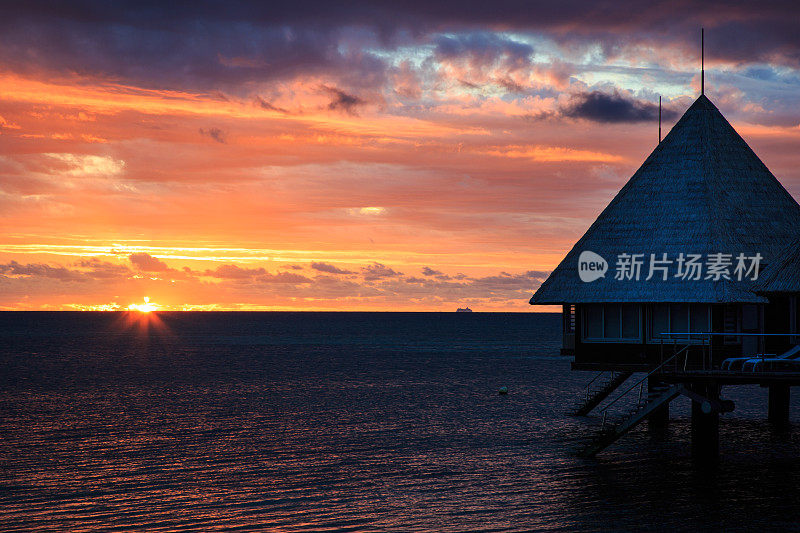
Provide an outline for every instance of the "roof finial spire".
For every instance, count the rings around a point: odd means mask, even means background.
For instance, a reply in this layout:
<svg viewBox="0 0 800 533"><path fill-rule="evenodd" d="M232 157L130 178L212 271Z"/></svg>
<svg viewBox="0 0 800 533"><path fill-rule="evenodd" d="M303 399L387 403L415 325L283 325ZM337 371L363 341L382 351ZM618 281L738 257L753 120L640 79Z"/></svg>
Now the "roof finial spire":
<svg viewBox="0 0 800 533"><path fill-rule="evenodd" d="M662 139L661 121L662 115L662 99L660 94L659 97L658 119L658 133L659 145Z"/></svg>
<svg viewBox="0 0 800 533"><path fill-rule="evenodd" d="M701 28L701 96L704 95L704 28Z"/></svg>

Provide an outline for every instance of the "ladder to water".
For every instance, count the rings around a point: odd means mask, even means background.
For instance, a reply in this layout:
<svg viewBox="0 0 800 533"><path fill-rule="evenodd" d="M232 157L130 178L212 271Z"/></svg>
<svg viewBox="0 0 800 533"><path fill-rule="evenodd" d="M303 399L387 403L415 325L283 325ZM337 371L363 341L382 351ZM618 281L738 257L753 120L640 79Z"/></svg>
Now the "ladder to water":
<svg viewBox="0 0 800 533"><path fill-rule="evenodd" d="M577 454L584 457L594 457L627 433L659 408L668 404L684 391L684 386L679 384L650 387L647 394L644 393L647 380L653 375L659 372L667 364L675 360L688 349L690 345L686 345L620 394L602 409L603 421L601 428ZM608 414L608 409L638 387L638 400L633 408L621 417L615 420L611 420ZM583 405L585 413L589 412L614 390L630 377L631 373L624 372L617 376L612 373L612 378L607 383L608 392L594 404L596 392L594 396L587 393L587 398ZM623 374L628 374L622 380ZM600 376L596 376L594 381ZM613 383L621 379L618 383Z"/></svg>
<svg viewBox="0 0 800 533"><path fill-rule="evenodd" d="M651 390L651 394L645 399L640 399L634 408L617 420L610 420L604 411L603 424L601 430L578 452L581 457L593 457L615 442L644 420L655 411L661 407L668 404L675 398L682 393L683 385L678 384L670 386L659 387Z"/></svg>
<svg viewBox="0 0 800 533"><path fill-rule="evenodd" d="M634 373L630 372L619 372L611 371L609 376L606 372L601 372L587 384L585 398L576 405L571 411L574 416L584 416L588 414L629 378Z"/></svg>

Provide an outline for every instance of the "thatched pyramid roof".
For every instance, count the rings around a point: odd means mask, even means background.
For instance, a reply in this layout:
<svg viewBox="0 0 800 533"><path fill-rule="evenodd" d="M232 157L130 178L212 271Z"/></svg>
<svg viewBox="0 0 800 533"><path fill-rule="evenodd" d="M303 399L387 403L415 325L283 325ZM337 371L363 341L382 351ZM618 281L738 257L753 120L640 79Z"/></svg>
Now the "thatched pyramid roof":
<svg viewBox="0 0 800 533"><path fill-rule="evenodd" d="M780 255L764 270L763 274L753 285L752 290L759 293L800 293L800 238L788 245ZM795 228L799 236L800 234L800 228Z"/></svg>
<svg viewBox="0 0 800 533"><path fill-rule="evenodd" d="M680 254L733 254L762 255L765 263L772 263L796 236L800 227L800 207L706 96L700 96L591 226L531 299L531 304L606 302L762 302L766 300L750 291L747 281L706 280L690 281L671 277L664 282L659 275L645 282L650 253L660 258L665 252L673 261ZM578 275L578 256L586 250L599 254L608 261L609 270L605 277L589 283L582 282ZM646 254L641 280L615 280L616 256L623 254Z"/></svg>

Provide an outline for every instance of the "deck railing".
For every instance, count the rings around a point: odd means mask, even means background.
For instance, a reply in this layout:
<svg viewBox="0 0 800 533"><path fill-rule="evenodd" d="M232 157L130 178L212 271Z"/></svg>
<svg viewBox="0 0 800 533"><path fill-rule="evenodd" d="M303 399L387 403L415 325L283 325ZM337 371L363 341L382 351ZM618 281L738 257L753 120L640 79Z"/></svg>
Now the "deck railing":
<svg viewBox="0 0 800 533"><path fill-rule="evenodd" d="M763 357L775 356L776 354L764 354L766 337L786 337L790 345L795 343L791 341L797 336L793 333L746 333L738 332L734 334L729 332L693 332L689 333L659 333L660 355L661 364L657 367L677 371L699 370L706 371L715 370L713 354L714 345L713 337L754 337L758 339L756 353L750 354L742 354L742 356ZM672 364L667 366L663 364L668 361ZM682 354L682 358L677 356Z"/></svg>
<svg viewBox="0 0 800 533"><path fill-rule="evenodd" d="M595 375L592 380L587 383L585 387L586 388L585 393L585 400L588 401L591 395L592 385L596 383L600 378L606 375L607 371L602 371ZM609 381L613 381L617 375L617 371L610 371L610 376Z"/></svg>
<svg viewBox="0 0 800 533"><path fill-rule="evenodd" d="M649 372L642 378L631 385L613 400L600 410L600 412L605 412L618 401L625 396L631 391L637 387L642 387L648 378L657 373L662 371L663 367L678 357L682 351L680 351L672 356ZM642 391L640 390L639 396L642 397Z"/></svg>
<svg viewBox="0 0 800 533"><path fill-rule="evenodd" d="M641 404L644 394L645 387L648 379L655 374L662 372L664 367L678 358L684 351L687 347L686 346L665 360L649 372L642 378L638 380L631 385L600 410L603 416L602 421L602 426L605 430L607 419L608 409L632 391L638 387L638 399L637 406Z"/></svg>

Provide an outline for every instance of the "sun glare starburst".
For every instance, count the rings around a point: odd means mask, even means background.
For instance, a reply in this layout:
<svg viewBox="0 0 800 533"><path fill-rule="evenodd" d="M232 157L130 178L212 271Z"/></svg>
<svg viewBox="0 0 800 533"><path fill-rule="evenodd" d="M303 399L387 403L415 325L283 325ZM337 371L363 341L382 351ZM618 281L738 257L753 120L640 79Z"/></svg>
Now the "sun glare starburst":
<svg viewBox="0 0 800 533"><path fill-rule="evenodd" d="M158 305L150 302L150 297L143 297L144 303L138 304L134 303L128 306L128 309L132 311L136 311L144 313L149 313L158 310Z"/></svg>

